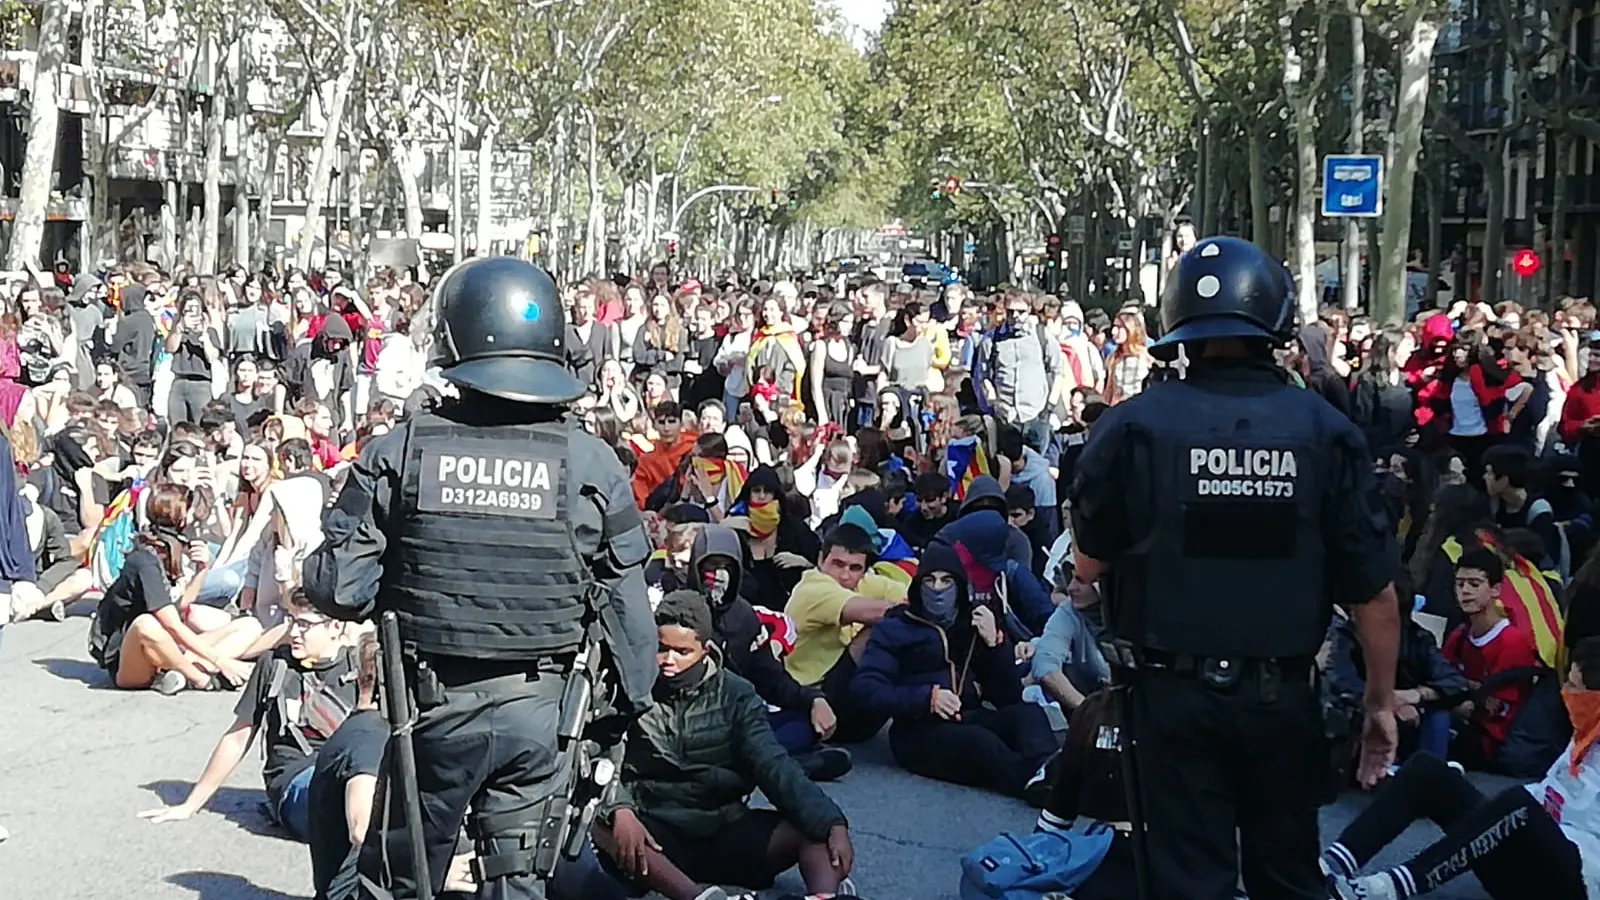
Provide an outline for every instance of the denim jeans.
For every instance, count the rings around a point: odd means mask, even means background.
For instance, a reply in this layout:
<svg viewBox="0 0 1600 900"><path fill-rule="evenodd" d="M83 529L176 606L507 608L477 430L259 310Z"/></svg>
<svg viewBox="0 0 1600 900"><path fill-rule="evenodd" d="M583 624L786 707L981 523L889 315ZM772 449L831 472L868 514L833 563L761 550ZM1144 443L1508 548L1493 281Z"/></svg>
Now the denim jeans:
<svg viewBox="0 0 1600 900"><path fill-rule="evenodd" d="M303 843L309 841L309 791L315 768L315 764L304 767L286 786L274 812L274 819L296 840Z"/></svg>
<svg viewBox="0 0 1600 900"><path fill-rule="evenodd" d="M242 591L248 571L248 559L231 564L209 569L205 573L195 602L205 606L221 608L236 600Z"/></svg>

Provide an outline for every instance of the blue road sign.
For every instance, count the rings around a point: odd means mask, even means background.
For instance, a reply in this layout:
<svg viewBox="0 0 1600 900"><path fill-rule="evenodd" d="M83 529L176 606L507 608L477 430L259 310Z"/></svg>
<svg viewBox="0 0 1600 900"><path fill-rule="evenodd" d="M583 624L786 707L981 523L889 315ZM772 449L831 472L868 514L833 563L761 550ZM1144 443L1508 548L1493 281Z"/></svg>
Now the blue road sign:
<svg viewBox="0 0 1600 900"><path fill-rule="evenodd" d="M1379 217L1382 213L1382 192L1383 158L1377 155L1329 155L1324 158L1323 171L1323 196L1322 215L1329 217Z"/></svg>

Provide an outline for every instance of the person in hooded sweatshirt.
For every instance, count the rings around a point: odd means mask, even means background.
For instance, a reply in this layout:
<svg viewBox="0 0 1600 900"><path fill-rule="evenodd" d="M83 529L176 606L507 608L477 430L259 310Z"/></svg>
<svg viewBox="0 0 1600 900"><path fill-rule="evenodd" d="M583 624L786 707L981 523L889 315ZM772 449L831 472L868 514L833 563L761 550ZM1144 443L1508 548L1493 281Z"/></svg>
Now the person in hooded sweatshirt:
<svg viewBox="0 0 1600 900"><path fill-rule="evenodd" d="M295 399L312 398L325 405L332 412L341 431L348 429L352 413L341 400L349 395L355 384L355 364L349 349L353 334L344 316L328 315L315 337L308 343L294 348L285 362L282 377Z"/></svg>
<svg viewBox="0 0 1600 900"><path fill-rule="evenodd" d="M986 475L977 478L970 484L956 520L942 528L928 547L943 544L953 549L964 563L971 591L985 605L994 595L996 582L1003 578L1008 605L1018 621L1005 623L1015 638L1024 640L1041 633L1055 608L1044 585L1033 573L1033 549L1027 537L1008 523L1005 495L996 479Z"/></svg>
<svg viewBox="0 0 1600 900"><path fill-rule="evenodd" d="M1333 406L1348 417L1350 413L1350 394L1347 382L1334 371L1330 363L1335 337L1333 332L1320 322L1314 322L1301 328L1298 337L1304 352L1304 369L1301 373L1307 388L1320 394Z"/></svg>
<svg viewBox="0 0 1600 900"><path fill-rule="evenodd" d="M820 688L799 685L771 648L768 627L755 609L759 596L751 598L753 581L744 577L743 544L737 532L722 525L709 525L701 529L691 550L690 563L697 587L707 601L726 669L750 681L769 708L769 721L779 742L799 761L809 777L817 781L831 781L843 776L853 767L849 750L833 747L819 749L818 741L831 737L838 720Z"/></svg>
<svg viewBox="0 0 1600 900"><path fill-rule="evenodd" d="M1059 748L1046 711L1037 704L1024 702L1014 643L1007 638L994 607L971 596L963 562L950 546L935 544L924 553L904 606L890 610L872 632L850 683L851 701L860 709L892 718L888 743L898 765L915 774L951 783L975 786L1026 799L1041 807L1049 791L1045 765Z"/></svg>

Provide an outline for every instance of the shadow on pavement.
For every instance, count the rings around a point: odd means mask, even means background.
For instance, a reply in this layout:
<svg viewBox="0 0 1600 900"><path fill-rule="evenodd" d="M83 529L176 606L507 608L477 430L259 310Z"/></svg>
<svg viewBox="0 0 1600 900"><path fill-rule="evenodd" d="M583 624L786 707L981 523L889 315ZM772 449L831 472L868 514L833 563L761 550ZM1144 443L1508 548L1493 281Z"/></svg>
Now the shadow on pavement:
<svg viewBox="0 0 1600 900"><path fill-rule="evenodd" d="M302 900L296 896L256 886L241 876L212 872L188 872L170 875L166 880L170 883L193 891L200 900Z"/></svg>
<svg viewBox="0 0 1600 900"><path fill-rule="evenodd" d="M35 664L61 679L77 681L93 688L108 689L113 687L110 675L94 663L82 660L61 658L45 658L33 660Z"/></svg>
<svg viewBox="0 0 1600 900"><path fill-rule="evenodd" d="M251 834L290 841L290 836L273 822L266 809L266 794L262 791L222 787L212 797L205 807L206 812L216 814ZM186 781L164 780L141 785L143 789L150 791L158 797L161 803L171 806L181 803L188 797L192 784Z"/></svg>

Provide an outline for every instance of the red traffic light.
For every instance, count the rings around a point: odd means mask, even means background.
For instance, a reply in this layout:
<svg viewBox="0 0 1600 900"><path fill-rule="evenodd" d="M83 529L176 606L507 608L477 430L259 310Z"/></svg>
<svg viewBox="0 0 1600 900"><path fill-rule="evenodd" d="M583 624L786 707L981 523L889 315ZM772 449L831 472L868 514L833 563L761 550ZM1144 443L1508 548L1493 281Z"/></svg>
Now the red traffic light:
<svg viewBox="0 0 1600 900"><path fill-rule="evenodd" d="M1539 254L1532 250L1525 248L1515 251L1512 260L1512 267L1514 272L1523 277L1531 277L1541 269L1541 260Z"/></svg>
<svg viewBox="0 0 1600 900"><path fill-rule="evenodd" d="M943 186L944 193L951 195L958 194L961 188L961 183L960 179L952 176L946 179Z"/></svg>
<svg viewBox="0 0 1600 900"><path fill-rule="evenodd" d="M1062 243L1061 235L1053 233L1048 236L1047 241L1049 248L1054 249L1059 249Z"/></svg>

